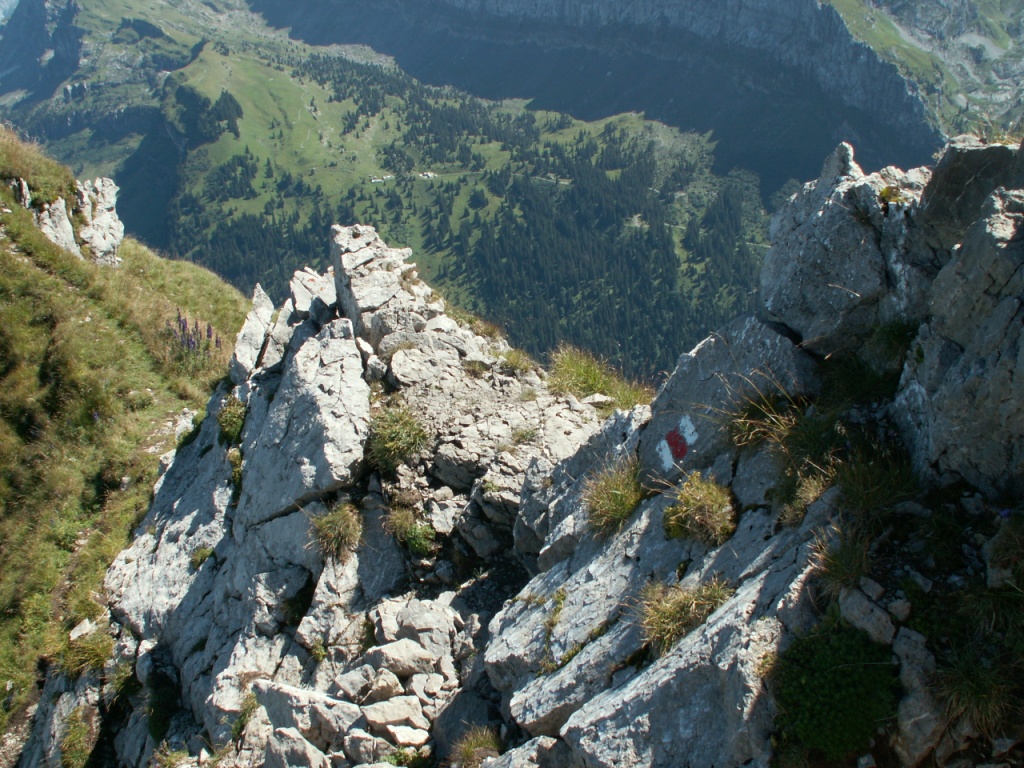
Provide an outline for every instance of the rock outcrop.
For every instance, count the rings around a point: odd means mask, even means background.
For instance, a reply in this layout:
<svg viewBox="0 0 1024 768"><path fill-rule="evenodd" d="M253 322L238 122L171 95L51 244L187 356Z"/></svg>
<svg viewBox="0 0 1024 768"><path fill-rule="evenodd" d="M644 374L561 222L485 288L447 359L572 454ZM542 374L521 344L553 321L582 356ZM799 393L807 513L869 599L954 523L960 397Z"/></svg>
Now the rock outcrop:
<svg viewBox="0 0 1024 768"><path fill-rule="evenodd" d="M117 256L117 251L124 237L124 226L116 212L117 186L110 178L98 178L91 181L76 181L76 197L69 212L69 203L60 197L49 203L43 203L35 213L36 223L42 233L54 244L81 258L88 258L95 263L116 267L122 262ZM14 184L17 200L27 209L33 205L32 191L22 178ZM77 215L81 220L76 232L73 220Z"/></svg>
<svg viewBox="0 0 1024 768"><path fill-rule="evenodd" d="M794 517L784 487L807 468L770 441L736 441L729 420L751 402L775 402L780 414L812 418L833 393L836 359L856 363L863 375L888 375L897 393L845 406L831 451L852 455L859 434L892 442L899 430L925 487L971 486L957 501L932 508L926 496L883 502L894 524L864 547L884 561L868 576L858 574L833 588L835 621L888 648L901 684L887 753L907 766L952 764L956 754L981 742L970 716L949 717L930 682L948 647L909 626L931 599L950 606L971 577L1001 588L1018 567L1005 552L1018 523L1011 509L997 513L997 494L1019 492L1024 480L1019 402L1024 191L1014 187L1021 148L977 146L955 141L935 169L862 174L845 144L777 216L763 280L763 317L741 317L684 355L651 404L599 418L594 406L549 391L542 369L517 363L503 338L481 336L453 320L403 251L389 248L369 226L335 227L331 271L296 273L290 296L276 313L260 289L237 344L230 377L212 397L207 416L182 443L155 489L152 507L105 580L116 643L109 669L130 668L143 686L176 713L159 733L139 703L113 739L122 765L147 765L163 740L201 764L215 747L222 765L372 766L404 749L445 761L470 725L500 729L510 749L490 766L769 766L780 719L767 676L774 663L821 621L823 554L843 539L852 503L842 482L809 494ZM688 631L661 645L644 633L643 605L653 590L692 595L713 588L714 604ZM98 682L71 685L55 677L26 760L52 759L67 713L96 710ZM680 536L674 523L686 484L699 477L721 487L732 525L723 537ZM617 528L592 525L593 481L611 469L636 465L641 500ZM921 544L892 531L941 515L963 517L962 569L944 572ZM989 175L988 191L955 181L993 155L1010 159ZM397 456L383 450L383 424L400 413ZM362 530L338 543L324 537L340 515ZM893 328L909 347L895 352L882 339Z"/></svg>

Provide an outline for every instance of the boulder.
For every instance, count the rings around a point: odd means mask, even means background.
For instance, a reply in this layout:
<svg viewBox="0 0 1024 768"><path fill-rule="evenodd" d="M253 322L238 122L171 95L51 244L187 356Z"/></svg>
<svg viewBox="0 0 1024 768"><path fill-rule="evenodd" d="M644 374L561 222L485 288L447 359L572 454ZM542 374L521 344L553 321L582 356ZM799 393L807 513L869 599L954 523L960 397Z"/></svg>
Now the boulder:
<svg viewBox="0 0 1024 768"><path fill-rule="evenodd" d="M774 328L752 317L738 319L703 341L690 352L681 356L672 375L661 388L651 405L651 421L640 438L637 452L645 485L660 490L672 486L691 471L709 468L724 455L731 457L737 452L729 437L727 423L730 412L741 407L746 399L781 394L793 398L816 391L818 384L813 360L789 339ZM728 482L729 477L718 477L719 482Z"/></svg>
<svg viewBox="0 0 1024 768"><path fill-rule="evenodd" d="M379 702L362 707L363 714L372 729L380 733L388 726L408 726L416 729L429 730L431 724L423 714L419 700L414 696L399 696L385 701Z"/></svg>
<svg viewBox="0 0 1024 768"><path fill-rule="evenodd" d="M319 750L326 752L332 744L341 744L344 737L352 728L364 727L365 723L359 707L352 703L332 698L324 694L265 680L256 680L251 687L260 704L264 707L272 725L277 729L293 729Z"/></svg>
<svg viewBox="0 0 1024 768"><path fill-rule="evenodd" d="M996 143L987 144L974 135L963 135L952 138L944 148L922 197L920 210L917 219L927 244L940 253L951 251L963 238L967 230L977 218L987 198L999 187L1014 189L1024 188L1024 154L1019 146Z"/></svg>
<svg viewBox="0 0 1024 768"><path fill-rule="evenodd" d="M854 161L852 147L843 143L826 163L820 179L810 184L776 214L771 225L771 249L766 253L761 273L761 293L765 318L787 326L804 348L824 355L853 350L880 324L919 316L923 309L921 304L931 273L905 252L906 217L920 196L927 176L914 172L907 174L892 167L866 177Z"/></svg>
<svg viewBox="0 0 1024 768"><path fill-rule="evenodd" d="M331 763L327 756L303 738L301 734L294 728L278 728L272 734L266 745L264 768L332 768Z"/></svg>
<svg viewBox="0 0 1024 768"><path fill-rule="evenodd" d="M57 246L73 254L81 259L83 256L76 240L74 229L68 214L67 205L63 198L58 198L51 203L43 204L41 208L35 215L37 225L44 236Z"/></svg>
<svg viewBox="0 0 1024 768"><path fill-rule="evenodd" d="M434 671L435 657L416 642L406 638L373 648L366 652L363 657L364 661L378 670L387 669L391 671L399 677L408 677L417 673L429 673Z"/></svg>

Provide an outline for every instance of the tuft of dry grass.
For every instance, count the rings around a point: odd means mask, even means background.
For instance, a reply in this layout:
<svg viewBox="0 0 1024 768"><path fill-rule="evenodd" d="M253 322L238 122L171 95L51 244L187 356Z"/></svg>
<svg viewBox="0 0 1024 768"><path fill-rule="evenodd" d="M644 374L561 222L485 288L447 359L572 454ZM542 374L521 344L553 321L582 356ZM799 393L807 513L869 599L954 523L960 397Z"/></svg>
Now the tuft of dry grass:
<svg viewBox="0 0 1024 768"><path fill-rule="evenodd" d="M692 537L710 546L719 546L729 539L736 530L735 513L728 489L720 485L710 478L705 478L699 473L692 473L676 492L676 502L665 511L664 524L667 535L675 538Z"/></svg>
<svg viewBox="0 0 1024 768"><path fill-rule="evenodd" d="M716 576L694 589L686 589L679 586L660 583L650 583L641 591L639 611L640 624L646 641L660 655L664 654L681 638L704 623L711 614L731 597L735 590L724 580Z"/></svg>
<svg viewBox="0 0 1024 768"><path fill-rule="evenodd" d="M641 403L649 403L653 398L654 392L649 386L625 379L608 364L586 351L569 345L561 345L552 356L548 386L554 394L571 394L581 400L597 393L611 398L612 402L598 410L607 416L615 408L627 410Z"/></svg>
<svg viewBox="0 0 1024 768"><path fill-rule="evenodd" d="M325 558L332 558L341 563L345 563L351 553L359 544L362 538L362 519L359 511L352 503L342 503L336 505L325 514L312 519L313 537Z"/></svg>
<svg viewBox="0 0 1024 768"><path fill-rule="evenodd" d="M634 456L615 463L589 478L584 485L583 500L587 511L589 526L599 535L606 535L620 530L646 495L640 480L640 465Z"/></svg>

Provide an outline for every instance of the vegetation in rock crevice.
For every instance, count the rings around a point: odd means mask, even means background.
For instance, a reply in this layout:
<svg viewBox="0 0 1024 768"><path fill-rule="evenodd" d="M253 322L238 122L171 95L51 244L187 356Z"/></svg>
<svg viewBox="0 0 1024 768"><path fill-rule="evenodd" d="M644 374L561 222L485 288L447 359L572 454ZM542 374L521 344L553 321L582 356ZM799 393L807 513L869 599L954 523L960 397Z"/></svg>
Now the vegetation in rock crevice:
<svg viewBox="0 0 1024 768"><path fill-rule="evenodd" d="M357 507L350 503L337 503L324 514L312 518L313 538L325 559L331 558L342 564L346 562L351 553L359 544L362 538L362 517Z"/></svg>
<svg viewBox="0 0 1024 768"><path fill-rule="evenodd" d="M735 591L733 587L716 575L694 588L685 588L677 584L670 585L658 582L648 583L640 594L638 610L640 624L646 643L651 646L658 655L664 654L681 638L704 623L710 615L727 601Z"/></svg>
<svg viewBox="0 0 1024 768"><path fill-rule="evenodd" d="M426 447L428 440L427 433L420 421L408 407L398 402L394 402L386 405L372 416L366 444L366 456L372 466L386 476L392 476L398 467Z"/></svg>
<svg viewBox="0 0 1024 768"><path fill-rule="evenodd" d="M583 500L590 528L599 536L605 536L616 532L622 528L647 494L641 483L639 463L634 455L613 463L590 477L585 482L583 492Z"/></svg>

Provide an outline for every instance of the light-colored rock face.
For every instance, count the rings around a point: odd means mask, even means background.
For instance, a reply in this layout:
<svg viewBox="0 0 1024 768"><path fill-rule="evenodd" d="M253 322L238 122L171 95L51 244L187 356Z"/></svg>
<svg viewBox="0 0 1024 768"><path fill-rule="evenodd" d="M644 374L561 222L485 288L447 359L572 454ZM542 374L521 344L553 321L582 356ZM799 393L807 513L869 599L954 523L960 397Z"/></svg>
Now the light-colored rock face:
<svg viewBox="0 0 1024 768"><path fill-rule="evenodd" d="M813 361L788 338L770 326L753 318L741 318L704 340L694 350L680 358L672 375L659 392L651 406L651 425L640 438L638 455L646 482L654 488L671 486L691 471L713 467L721 456L730 456L736 452L727 432L728 413L743 406L744 399L784 393L794 398L815 392L818 384ZM731 467L733 461L728 457L724 462Z"/></svg>
<svg viewBox="0 0 1024 768"><path fill-rule="evenodd" d="M231 380L212 397L206 419L170 460L132 545L117 558L106 579L118 661L130 663L148 687L167 680L179 690L182 707L167 735L170 744L193 749L204 729L216 745L238 740L225 765L372 765L402 748L426 748L441 759L471 724L499 726L522 737L498 766L769 766L775 709L762 677L766 662L818 621L808 587L815 536L840 513L838 488L823 493L797 527L780 527L768 504L779 483L779 458L766 447L735 450L722 419L753 391L814 395L820 386L815 354L861 349L880 321L920 324L891 414L899 422L919 469L931 478L966 480L987 492L1023 487L1020 359L1024 192L992 189L952 252L933 245L950 234L921 212L979 158L962 146L937 174L890 169L864 177L843 146L777 219L764 297L773 319L740 318L683 356L651 406L615 413L601 424L592 406L549 393L541 370L506 371L504 340L479 337L444 315L444 303L418 278L406 252L389 249L369 227L335 228L333 274L297 273L278 316L259 290L236 348ZM965 725L948 732L928 682L936 662L923 639L903 626L915 610L905 595L863 578L838 599L844 619L893 649L903 686L893 747L907 766L950 754L967 739ZM676 486L696 470L731 486L740 513L734 535L721 547L666 536L663 520ZM640 628L638 603L650 581L696 589L717 577L732 591L708 619L655 657ZM595 473L637 456L650 491L619 531L600 538L590 528L583 488ZM415 414L428 438L389 478L372 473L363 455L371 418L388 402L371 398L371 385ZM338 504L352 505L363 531L352 551L326 558L314 540L317 521ZM406 505L435 531L436 550L414 556L396 541L391 509ZM139 707L116 738L120 762L145 766L156 748ZM223 446L216 414L231 397L247 407L240 446ZM69 709L58 695L30 754L47 755ZM241 712L251 712L247 726L232 729ZM240 455L240 489L231 479Z"/></svg>
<svg viewBox="0 0 1024 768"><path fill-rule="evenodd" d="M523 477L531 461L556 462L600 426L594 408L550 395L539 373L502 374L498 358L509 347L501 340L480 338L445 317L442 302L417 277L404 252L388 248L371 229L354 227L335 231L338 262L327 275L299 271L291 283L292 294L277 314L260 288L237 342L231 370L233 387L218 391L197 434L170 461L132 546L119 557L106 578L114 619L143 643L124 655L147 680L155 668L172 670L186 711L179 737L187 741L189 727L206 730L217 744L226 742L251 690L260 705L247 726L236 762L264 760L269 764L363 761L385 757L397 748L425 746L438 718L447 746L473 722L488 722L492 702L461 685L487 686L479 656L485 620L462 603L392 595L409 586L410 560L387 529L390 496L404 493L438 507L439 528L465 553L515 561L510 549ZM371 411L369 383L386 379L430 434L429 446L382 489L363 457ZM313 539L314 521L336 503L352 503L363 521L361 542L347 558L323 558ZM217 413L233 397L246 405L240 446L222 445ZM154 749L140 715L122 741L125 764L141 764ZM428 579L457 584L453 562L442 559ZM232 481L232 463L241 455L240 489ZM512 583L498 586L497 596L511 594ZM367 649L367 622L376 636Z"/></svg>
<svg viewBox="0 0 1024 768"><path fill-rule="evenodd" d="M1024 373L1021 354L1024 342L1024 313L1021 303L1024 287L1021 276L1024 252L1020 234L1024 229L1024 192L999 190L986 202L979 220L965 233L963 243L935 280L932 288L931 319L919 332L905 370L895 412L921 473L964 479L988 491L1019 492L1024 489L1024 456L1020 439L1024 431Z"/></svg>
<svg viewBox="0 0 1024 768"><path fill-rule="evenodd" d="M118 266L121 260L117 257L118 249L124 237L125 229L116 212L116 204L118 188L110 178L98 178L91 181L77 182L77 204L76 209L82 216L84 222L78 233L83 245L88 247L90 259L97 263L112 266Z"/></svg>
<svg viewBox="0 0 1024 768"><path fill-rule="evenodd" d="M117 251L124 237L124 226L116 213L117 185L109 178L98 178L92 181L77 182L73 213L81 217L82 223L76 233L68 212L68 203L59 198L36 213L36 223L45 236L55 244L81 258L87 254L92 261L99 264L117 267L121 262ZM31 202L31 192L23 180L19 180L17 196L27 208Z"/></svg>
<svg viewBox="0 0 1024 768"><path fill-rule="evenodd" d="M83 259L82 253L75 238L75 232L68 214L67 205L62 198L57 198L54 202L43 206L41 210L36 213L36 223L42 233L52 242L59 247Z"/></svg>
<svg viewBox="0 0 1024 768"><path fill-rule="evenodd" d="M914 253L909 253L905 238L905 210L919 199L928 174L918 172L904 173L892 167L866 177L854 161L852 148L844 143L827 161L818 180L808 185L774 216L771 227L772 246L766 255L762 271L761 289L765 316L789 328L806 349L825 355L856 348L856 342L880 324L912 318L922 318L927 287L935 272ZM882 190L891 190L888 202Z"/></svg>

